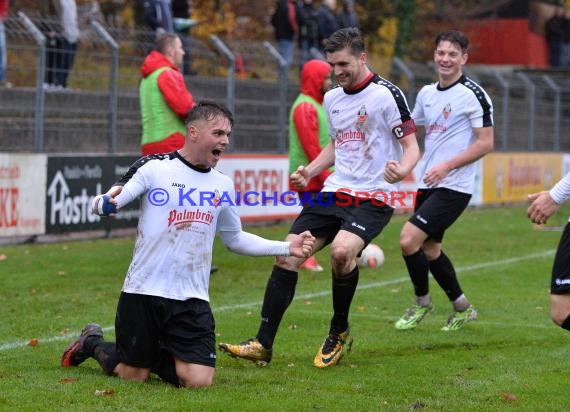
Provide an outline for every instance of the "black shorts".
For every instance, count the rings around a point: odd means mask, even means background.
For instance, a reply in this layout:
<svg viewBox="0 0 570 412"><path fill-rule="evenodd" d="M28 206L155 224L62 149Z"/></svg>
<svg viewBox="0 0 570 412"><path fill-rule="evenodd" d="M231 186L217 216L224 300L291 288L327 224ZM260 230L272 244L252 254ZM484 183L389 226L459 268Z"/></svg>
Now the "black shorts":
<svg viewBox="0 0 570 412"><path fill-rule="evenodd" d="M153 296L126 293L122 292L119 299L115 323L117 348L120 361L131 366L142 368L151 368L159 358L160 348L166 349L171 355L185 362L214 367L216 359L215 340L215 323L209 303L199 299L190 299L182 301Z"/></svg>
<svg viewBox="0 0 570 412"><path fill-rule="evenodd" d="M408 221L416 226L428 235L430 239L441 242L445 232L457 219L467 207L472 195L445 188L436 188L434 189L419 189L413 214Z"/></svg>
<svg viewBox="0 0 570 412"><path fill-rule="evenodd" d="M553 265L551 280L551 294L570 294L570 222L565 227L558 246Z"/></svg>
<svg viewBox="0 0 570 412"><path fill-rule="evenodd" d="M298 234L308 230L317 238L325 238L325 245L330 244L340 229L353 233L362 238L366 245L372 241L383 229L388 223L394 212L393 208L387 205L375 204L370 200L358 199L358 206L354 197L345 195L341 198L337 197L335 193L329 192L320 192L319 201L305 206L290 228L289 233Z"/></svg>

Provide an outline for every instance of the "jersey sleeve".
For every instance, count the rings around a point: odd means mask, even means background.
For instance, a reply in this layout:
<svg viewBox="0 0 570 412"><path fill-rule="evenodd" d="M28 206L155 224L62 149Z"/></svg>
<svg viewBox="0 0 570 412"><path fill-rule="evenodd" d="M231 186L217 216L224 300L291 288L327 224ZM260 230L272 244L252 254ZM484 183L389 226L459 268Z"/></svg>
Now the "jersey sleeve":
<svg viewBox="0 0 570 412"><path fill-rule="evenodd" d="M568 173L549 191L550 195L554 201L558 204L560 204L569 199L570 199L570 173Z"/></svg>
<svg viewBox="0 0 570 412"><path fill-rule="evenodd" d="M472 98L473 102L469 106L471 109L469 117L472 127L476 128L485 127L493 127L493 106L490 98L484 90L478 85L471 83L470 86L473 92Z"/></svg>
<svg viewBox="0 0 570 412"><path fill-rule="evenodd" d="M146 192L151 186L153 170L158 163L158 161L152 162L154 156L146 156L136 161L116 184L123 186L121 193L115 197L119 209L123 207Z"/></svg>
<svg viewBox="0 0 570 412"><path fill-rule="evenodd" d="M412 113L412 117L417 125L425 125L426 121L425 114L423 108L423 100L424 96L425 88L422 88L418 94L415 103L414 108Z"/></svg>
<svg viewBox="0 0 570 412"><path fill-rule="evenodd" d="M233 186L226 188L226 193L228 193L230 200L223 202L220 207L222 208L218 216L217 224L216 228L217 232L221 232L225 231L229 232L242 231L242 227L240 218L235 203L236 199L236 195L235 190Z"/></svg>
<svg viewBox="0 0 570 412"><path fill-rule="evenodd" d="M400 139L416 132L417 129L413 120L406 100L401 90L395 86L390 84L387 88L391 94L392 100L388 100L392 103L388 104L384 114L386 118L386 121L390 128L394 137Z"/></svg>

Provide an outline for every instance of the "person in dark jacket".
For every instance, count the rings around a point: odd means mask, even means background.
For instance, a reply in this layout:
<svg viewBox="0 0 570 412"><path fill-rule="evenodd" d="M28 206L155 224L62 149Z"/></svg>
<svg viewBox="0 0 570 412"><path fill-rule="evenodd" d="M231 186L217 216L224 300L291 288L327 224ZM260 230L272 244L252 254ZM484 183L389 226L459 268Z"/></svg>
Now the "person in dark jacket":
<svg viewBox="0 0 570 412"><path fill-rule="evenodd" d="M155 31L157 38L164 33L173 33L174 31L171 0L144 0L143 4L144 18L145 21L151 29Z"/></svg>
<svg viewBox="0 0 570 412"><path fill-rule="evenodd" d="M339 26L339 28L344 28L351 27L360 28L360 24L358 16L355 10L354 1L352 0L343 0L342 10L337 14L337 18Z"/></svg>
<svg viewBox="0 0 570 412"><path fill-rule="evenodd" d="M299 30L298 37L298 41L300 52L300 60L299 65L301 69L305 62L311 58L310 52L311 48L319 49L318 28L318 10L315 8L313 0L301 0L297 9L297 19Z"/></svg>
<svg viewBox="0 0 570 412"><path fill-rule="evenodd" d="M296 14L297 12L295 2L294 0L277 0L276 8L271 18L271 23L274 29L276 39L279 53L286 60L288 67L293 63L294 49L294 40L298 32L298 27Z"/></svg>
<svg viewBox="0 0 570 412"><path fill-rule="evenodd" d="M319 44L322 52L324 46L325 40L340 28L335 14L336 4L336 0L323 0L318 12L318 22Z"/></svg>
<svg viewBox="0 0 570 412"><path fill-rule="evenodd" d="M549 49L549 58L551 67L555 67L564 66L566 62L563 60L567 60L564 55L565 45L568 44L570 36L570 20L565 15L564 7L558 7L552 17L547 20L545 27L545 35Z"/></svg>

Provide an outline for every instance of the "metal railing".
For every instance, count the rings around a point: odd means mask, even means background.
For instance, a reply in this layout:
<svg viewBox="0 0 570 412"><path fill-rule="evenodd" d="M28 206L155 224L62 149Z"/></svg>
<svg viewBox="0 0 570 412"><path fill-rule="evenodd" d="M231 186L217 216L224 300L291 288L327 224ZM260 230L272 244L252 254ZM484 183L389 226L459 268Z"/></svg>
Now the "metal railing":
<svg viewBox="0 0 570 412"><path fill-rule="evenodd" d="M153 46L154 32L113 27L95 22L83 28L74 66L69 78L69 90L44 89L43 81L47 63L45 57L48 48L42 29L56 25L53 18L19 12L9 16L6 22L8 54L7 80L13 84L12 88L0 87L0 151L10 151L114 153L138 153L140 146L140 111L138 103L138 88L142 61ZM187 86L197 100L206 98L223 102L234 112L235 122L231 150L239 152L287 152L288 111L299 90L299 69L295 64L288 68L271 42L240 41L214 36L205 41L191 37L190 60L196 75L186 77ZM570 70L545 71L510 68L469 66L465 72L483 86L493 101L497 151L570 151L570 139L561 133L570 126ZM406 61L396 58L375 65L382 68L380 74L402 87L412 108L417 93L423 85L437 79L432 64Z"/></svg>

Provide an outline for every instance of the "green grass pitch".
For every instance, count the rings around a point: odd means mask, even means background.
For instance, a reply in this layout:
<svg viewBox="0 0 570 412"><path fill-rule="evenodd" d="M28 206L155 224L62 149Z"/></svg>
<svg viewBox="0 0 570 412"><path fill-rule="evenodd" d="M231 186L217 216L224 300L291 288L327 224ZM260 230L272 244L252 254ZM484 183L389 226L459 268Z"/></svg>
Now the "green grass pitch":
<svg viewBox="0 0 570 412"><path fill-rule="evenodd" d="M89 360L77 368L61 369L58 362L63 350L87 322L96 321L104 326L107 339L112 341L115 305L132 252L133 238L123 238L0 247L0 410L133 411L404 411L415 410L438 411L568 411L568 367L570 335L550 322L548 294L551 266L561 231L535 229L526 217L524 206L468 210L445 236L444 249L455 265L464 290L479 312L479 319L456 333L439 331L452 308L432 278L430 285L436 311L413 331L396 331L393 324L412 301L412 290L398 246L398 236L406 216L396 216L375 242L385 251L386 263L381 269L363 269L350 316L353 344L352 351L335 367L319 371L311 362L325 335L331 315L330 274L326 248L317 255L326 270L321 273L301 272L296 297L285 316L275 344L272 364L265 368L231 358L219 351L215 384L210 388L198 390L175 389L155 378L144 384L127 382L104 375L94 360ZM221 268L211 279L211 301L215 316L218 342L238 342L253 336L258 327L260 304L274 259L246 257L231 254L216 240L214 263ZM283 239L289 225L247 228L268 238ZM568 210L562 212L555 226L564 225Z"/></svg>

